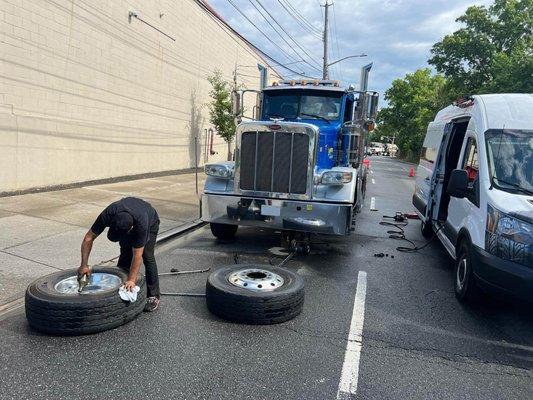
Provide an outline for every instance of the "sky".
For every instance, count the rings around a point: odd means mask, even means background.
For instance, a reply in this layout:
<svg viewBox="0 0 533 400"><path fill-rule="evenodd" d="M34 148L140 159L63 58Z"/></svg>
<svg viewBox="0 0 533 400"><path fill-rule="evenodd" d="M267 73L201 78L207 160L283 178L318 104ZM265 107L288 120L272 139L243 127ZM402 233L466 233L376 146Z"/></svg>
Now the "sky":
<svg viewBox="0 0 533 400"><path fill-rule="evenodd" d="M350 55L367 54L367 57L348 59L330 67L330 78L340 80L344 86L354 82L358 86L361 67L371 62L373 66L370 75L369 90L375 90L383 94L390 86L393 80L418 69L426 67L432 45L461 26L454 21L471 5L490 5L493 0L328 0L334 3L329 12L331 26L329 52L330 62ZM320 35L324 25L322 0L207 0L231 26L255 45L282 63L290 63L290 68L321 79L321 72L311 67L312 65L321 70L322 63L323 45ZM273 21L260 6L261 4L309 55L295 45ZM284 41L265 20L257 9L261 11L289 43ZM261 33L235 9L232 3L240 9L265 35ZM298 12L306 21L297 20L283 7L282 3L293 13ZM281 68L275 68L286 77L292 79L291 73ZM309 64L300 62L303 57ZM302 58L292 51L292 46Z"/></svg>

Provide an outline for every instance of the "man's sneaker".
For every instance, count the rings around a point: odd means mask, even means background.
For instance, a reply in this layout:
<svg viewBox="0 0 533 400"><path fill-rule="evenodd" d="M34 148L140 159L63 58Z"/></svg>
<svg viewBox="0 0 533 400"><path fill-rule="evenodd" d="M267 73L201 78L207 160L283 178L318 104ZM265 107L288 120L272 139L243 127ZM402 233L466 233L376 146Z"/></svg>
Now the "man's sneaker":
<svg viewBox="0 0 533 400"><path fill-rule="evenodd" d="M151 312L155 311L158 307L160 302L160 299L156 297L148 297L146 301L146 303L144 309L145 312Z"/></svg>

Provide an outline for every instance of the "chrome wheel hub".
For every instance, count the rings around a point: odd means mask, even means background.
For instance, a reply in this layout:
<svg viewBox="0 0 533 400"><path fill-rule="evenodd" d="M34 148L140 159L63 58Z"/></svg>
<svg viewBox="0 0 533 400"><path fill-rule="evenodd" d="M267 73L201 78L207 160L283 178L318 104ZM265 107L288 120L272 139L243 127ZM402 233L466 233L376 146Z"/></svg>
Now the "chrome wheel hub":
<svg viewBox="0 0 533 400"><path fill-rule="evenodd" d="M262 269L250 268L236 271L229 275L228 280L232 285L254 291L271 291L282 286L284 283L284 279L279 275L270 271Z"/></svg>
<svg viewBox="0 0 533 400"><path fill-rule="evenodd" d="M93 294L114 289L118 289L122 284L121 278L116 275L107 273L92 273L88 284L80 294ZM71 295L72 294L78 294L78 285L77 276L72 276L59 281L54 287L55 291L61 294Z"/></svg>
<svg viewBox="0 0 533 400"><path fill-rule="evenodd" d="M462 289L464 285L466 277L466 272L467 268L466 259L462 258L459 262L459 264L457 268L456 281L457 279L457 285L459 289Z"/></svg>

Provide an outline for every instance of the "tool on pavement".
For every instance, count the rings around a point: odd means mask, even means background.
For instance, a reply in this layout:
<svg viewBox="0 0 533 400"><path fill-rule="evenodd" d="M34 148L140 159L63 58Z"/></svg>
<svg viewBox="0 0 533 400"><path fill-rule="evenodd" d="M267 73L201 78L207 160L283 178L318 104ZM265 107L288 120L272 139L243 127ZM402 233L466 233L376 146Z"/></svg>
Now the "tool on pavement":
<svg viewBox="0 0 533 400"><path fill-rule="evenodd" d="M171 272L165 273L160 273L157 275L162 276L174 275L191 274L208 272L210 269L210 268L200 270L196 270L180 271L176 269L172 268L174 269L171 269Z"/></svg>
<svg viewBox="0 0 533 400"><path fill-rule="evenodd" d="M202 273L210 271L210 268L200 270L196 270L180 271L172 267L171 272L157 274L160 276L180 275L187 274L191 274ZM159 295L171 296L192 297L205 297L205 293L199 293L177 292L163 292Z"/></svg>

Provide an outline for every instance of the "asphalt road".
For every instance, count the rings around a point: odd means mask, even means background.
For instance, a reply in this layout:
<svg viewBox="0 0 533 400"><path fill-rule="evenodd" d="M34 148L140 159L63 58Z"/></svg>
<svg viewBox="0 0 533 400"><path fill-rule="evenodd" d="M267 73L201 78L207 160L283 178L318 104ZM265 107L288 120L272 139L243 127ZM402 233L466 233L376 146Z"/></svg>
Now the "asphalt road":
<svg viewBox="0 0 533 400"><path fill-rule="evenodd" d="M395 211L410 211L414 179L407 176L409 165L385 158L372 157L366 208L359 216L355 234L346 238L316 238L311 255L295 257L287 266L305 277L306 300L302 314L290 322L270 326L250 326L228 323L213 316L207 311L204 298L164 298L160 310L152 314L144 314L128 325L96 335L67 338L43 336L29 329L22 312L0 320L0 399L105 399L128 398L195 399L336 399L343 375L343 363L360 355L359 369L350 368L344 373L358 382L356 399L533 399L533 318L530 307L490 299L472 307L461 306L454 298L451 273L452 261L437 241L417 253L400 253L396 246L408 244L388 237L387 228L379 224L383 215L390 215ZM185 270L234 264L234 254L239 252L240 262L269 263L268 248L279 245L277 236L267 231L240 229L236 241L227 244L215 241L206 227L159 247L158 257L161 273L175 267ZM206 274L161 278L163 291L204 291ZM423 243L418 221L411 221L405 229L407 237L419 244ZM368 206L373 196L378 211L370 211ZM366 297L363 292L362 271L366 272ZM375 257L375 253L385 253L386 257ZM355 334L362 324L362 335Z"/></svg>

